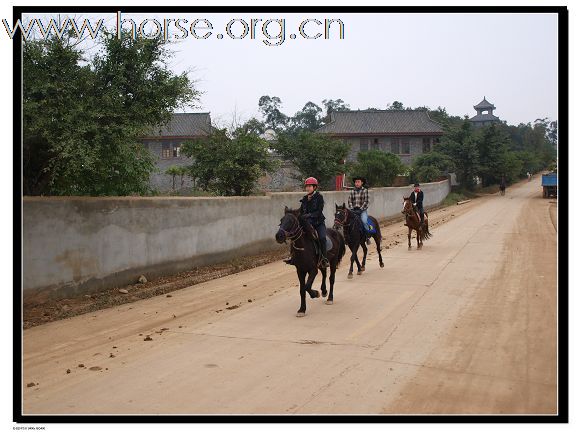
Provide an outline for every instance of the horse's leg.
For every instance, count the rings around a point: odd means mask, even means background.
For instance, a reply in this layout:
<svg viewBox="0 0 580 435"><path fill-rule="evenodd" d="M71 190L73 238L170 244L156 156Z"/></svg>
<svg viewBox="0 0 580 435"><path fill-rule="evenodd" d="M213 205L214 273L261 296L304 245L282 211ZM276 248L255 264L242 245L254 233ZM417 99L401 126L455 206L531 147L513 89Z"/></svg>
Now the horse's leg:
<svg viewBox="0 0 580 435"><path fill-rule="evenodd" d="M354 250L352 245L349 245L349 249L351 250L350 265L350 267L348 275L348 279L352 279L353 277L353 266L355 255L355 250Z"/></svg>
<svg viewBox="0 0 580 435"><path fill-rule="evenodd" d="M301 317L305 316L306 307L305 292L305 278L306 274L304 271L297 269L297 272L300 284L300 296L301 302L300 307L296 315L297 317Z"/></svg>
<svg viewBox="0 0 580 435"><path fill-rule="evenodd" d="M412 231L413 231L411 226L409 224L408 229L408 248L409 250L412 249L411 244L411 239Z"/></svg>
<svg viewBox="0 0 580 435"><path fill-rule="evenodd" d="M332 305L333 303L333 291L335 279L335 274L337 266L335 262L332 262L330 268L330 274L329 278L330 288L328 297L325 303L328 305Z"/></svg>
<svg viewBox="0 0 580 435"><path fill-rule="evenodd" d="M381 245L381 237L378 233L374 235L374 239L376 244L378 256L379 256L379 263L381 268L385 267L384 266L384 265L381 253L382 248Z"/></svg>
<svg viewBox="0 0 580 435"><path fill-rule="evenodd" d="M366 270L365 265L366 267L366 261L368 250L367 246L366 245L366 241L362 240L360 247L361 246L363 250L363 257L361 271L365 271Z"/></svg>
<svg viewBox="0 0 580 435"><path fill-rule="evenodd" d="M326 281L327 272L327 268L321 268L320 270L322 274L322 280L321 289L322 297L326 297L327 296Z"/></svg>
<svg viewBox="0 0 580 435"><path fill-rule="evenodd" d="M306 283L305 289L308 294L309 294L311 298L316 298L320 297L320 292L317 291L312 289L312 285L316 276L318 272L318 268L314 268L314 269L308 272L308 279Z"/></svg>
<svg viewBox="0 0 580 435"><path fill-rule="evenodd" d="M417 229L416 232L417 248L417 249L421 249L420 244L421 243L420 240L420 229Z"/></svg>
<svg viewBox="0 0 580 435"><path fill-rule="evenodd" d="M360 246L360 241L357 245L353 254L354 256L354 261L356 262L357 266L357 275L361 275L362 273L362 267L360 262L358 258L358 249Z"/></svg>

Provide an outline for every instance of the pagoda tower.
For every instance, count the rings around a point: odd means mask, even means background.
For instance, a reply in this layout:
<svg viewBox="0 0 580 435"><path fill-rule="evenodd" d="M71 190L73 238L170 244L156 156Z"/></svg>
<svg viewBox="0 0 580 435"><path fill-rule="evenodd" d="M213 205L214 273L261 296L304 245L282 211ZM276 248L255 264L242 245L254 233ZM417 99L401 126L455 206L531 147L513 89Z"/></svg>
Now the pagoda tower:
<svg viewBox="0 0 580 435"><path fill-rule="evenodd" d="M484 96L483 100L479 103L473 107L477 111L477 115L473 116L470 121L474 127L481 127L493 124L494 123L501 122L499 118L492 113L496 108L492 103L488 102Z"/></svg>

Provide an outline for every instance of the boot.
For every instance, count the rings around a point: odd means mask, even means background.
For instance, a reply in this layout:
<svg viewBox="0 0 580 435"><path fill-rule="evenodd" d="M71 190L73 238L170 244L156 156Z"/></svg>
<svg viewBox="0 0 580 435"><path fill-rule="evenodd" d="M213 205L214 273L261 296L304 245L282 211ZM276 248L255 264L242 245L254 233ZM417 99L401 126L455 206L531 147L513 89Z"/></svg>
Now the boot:
<svg viewBox="0 0 580 435"><path fill-rule="evenodd" d="M327 258L326 240L323 240L319 239L319 245L321 252L321 260L320 265L322 268L326 268L330 266L329 262Z"/></svg>

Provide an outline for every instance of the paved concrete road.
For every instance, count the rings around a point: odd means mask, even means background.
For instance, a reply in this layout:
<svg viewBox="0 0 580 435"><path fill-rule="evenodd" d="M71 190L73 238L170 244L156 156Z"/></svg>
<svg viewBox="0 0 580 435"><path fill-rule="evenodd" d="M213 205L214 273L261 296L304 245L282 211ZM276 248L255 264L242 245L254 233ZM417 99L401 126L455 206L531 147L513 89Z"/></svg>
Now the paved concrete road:
<svg viewBox="0 0 580 435"><path fill-rule="evenodd" d="M25 330L24 337L24 414L106 414L353 413L546 413L557 413L556 230L549 213L550 202L542 198L538 178L507 190L506 197L492 196L475 201L466 212L437 227L421 251L400 246L384 251L385 269L379 269L374 252L364 274L347 281L347 260L338 271L334 306L326 306L321 299L309 300L306 318L294 317L300 301L292 268L279 262L174 292L171 297L162 296ZM26 387L32 381L39 385Z"/></svg>

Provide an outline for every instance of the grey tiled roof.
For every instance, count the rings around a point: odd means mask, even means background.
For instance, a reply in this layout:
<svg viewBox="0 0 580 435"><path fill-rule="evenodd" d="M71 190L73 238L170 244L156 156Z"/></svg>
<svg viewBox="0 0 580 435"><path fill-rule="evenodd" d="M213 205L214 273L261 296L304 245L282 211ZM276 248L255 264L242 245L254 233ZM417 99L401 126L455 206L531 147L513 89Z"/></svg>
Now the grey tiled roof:
<svg viewBox="0 0 580 435"><path fill-rule="evenodd" d="M153 127L148 134L148 136L182 136L186 137L193 136L204 136L209 134L211 130L211 121L209 112L204 113L173 113L169 122L162 126Z"/></svg>
<svg viewBox="0 0 580 435"><path fill-rule="evenodd" d="M495 109L495 106L491 103L486 100L485 95L483 99L483 100L475 106L473 107L476 109L488 109L490 108Z"/></svg>
<svg viewBox="0 0 580 435"><path fill-rule="evenodd" d="M441 125L430 119L426 110L359 110L355 111L339 111L331 113L331 121L317 130L318 133L341 134L399 134L408 133L412 134L429 133L443 133L443 129Z"/></svg>
<svg viewBox="0 0 580 435"><path fill-rule="evenodd" d="M497 121L501 120L497 116L490 114L479 114L474 116L469 120L472 122L480 122L493 121Z"/></svg>

